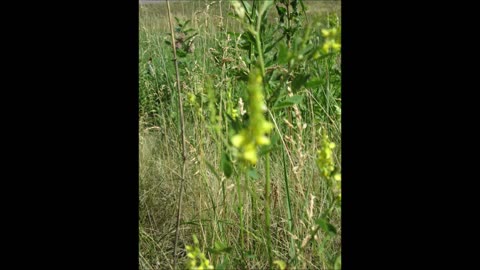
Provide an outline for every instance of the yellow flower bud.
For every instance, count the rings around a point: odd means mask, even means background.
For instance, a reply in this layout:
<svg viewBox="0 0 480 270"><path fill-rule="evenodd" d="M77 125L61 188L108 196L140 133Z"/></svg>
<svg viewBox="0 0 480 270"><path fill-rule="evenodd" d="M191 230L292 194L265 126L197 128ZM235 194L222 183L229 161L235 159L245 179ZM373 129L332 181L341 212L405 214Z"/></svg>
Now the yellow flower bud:
<svg viewBox="0 0 480 270"><path fill-rule="evenodd" d="M245 15L245 10L242 5L239 1L235 1L233 2L232 3L232 4L236 13L240 18L240 19L244 19Z"/></svg>
<svg viewBox="0 0 480 270"><path fill-rule="evenodd" d="M243 134L236 134L238 135L234 135L231 140L232 141L232 145L238 148L240 147L245 140L245 136L244 138Z"/></svg>
<svg viewBox="0 0 480 270"><path fill-rule="evenodd" d="M252 164L256 164L257 162L257 154L254 148L253 149L249 149L245 150L244 155L243 153L243 158L248 161L252 163Z"/></svg>
<svg viewBox="0 0 480 270"><path fill-rule="evenodd" d="M260 145L269 145L270 143L270 139L265 136L261 136L257 138L257 144Z"/></svg>

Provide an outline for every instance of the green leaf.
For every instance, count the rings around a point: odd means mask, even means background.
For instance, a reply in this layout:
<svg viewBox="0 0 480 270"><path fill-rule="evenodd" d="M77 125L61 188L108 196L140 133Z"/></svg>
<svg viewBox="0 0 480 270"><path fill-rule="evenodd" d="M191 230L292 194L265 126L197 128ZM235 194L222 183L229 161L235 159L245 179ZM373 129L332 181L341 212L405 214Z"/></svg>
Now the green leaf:
<svg viewBox="0 0 480 270"><path fill-rule="evenodd" d="M274 133L271 138L271 145L273 146L277 146L278 142L279 144L280 136L277 134L279 133Z"/></svg>
<svg viewBox="0 0 480 270"><path fill-rule="evenodd" d="M221 179L217 173L214 167L207 161L205 161L206 164L208 168L214 175L217 179L217 180L221 181Z"/></svg>
<svg viewBox="0 0 480 270"><path fill-rule="evenodd" d="M186 222L181 222L181 225L192 225L199 226L199 223L198 223L194 221L190 221Z"/></svg>
<svg viewBox="0 0 480 270"><path fill-rule="evenodd" d="M277 43L283 39L283 37L282 37L278 39L273 41L267 46L267 44L265 44L266 49L264 51L264 55L265 55L271 51L276 45Z"/></svg>
<svg viewBox="0 0 480 270"><path fill-rule="evenodd" d="M225 256L223 262L215 266L215 269L221 270L225 270L230 269L229 265L230 263L228 257L229 256Z"/></svg>
<svg viewBox="0 0 480 270"><path fill-rule="evenodd" d="M232 164L228 156L225 152L222 153L221 162L221 167L223 172L227 178L230 178L232 174L233 170Z"/></svg>
<svg viewBox="0 0 480 270"><path fill-rule="evenodd" d="M273 108L273 110L277 110L285 108L292 106L296 104L300 104L302 102L303 96L299 95L293 95L295 96L288 97L283 101L277 103Z"/></svg>
<svg viewBox="0 0 480 270"><path fill-rule="evenodd" d="M339 255L336 259L334 265L334 270L341 270L341 255Z"/></svg>
<svg viewBox="0 0 480 270"><path fill-rule="evenodd" d="M260 10L260 16L264 16L263 15L274 2L273 0L266 0L262 2L264 3L263 4Z"/></svg>
<svg viewBox="0 0 480 270"><path fill-rule="evenodd" d="M280 44L279 52L278 57L278 63L281 64L287 64L288 62L288 49L286 45L282 44Z"/></svg>
<svg viewBox="0 0 480 270"><path fill-rule="evenodd" d="M247 31L242 34L239 44L239 47L242 49L249 50L251 45L255 44L255 40L254 36L249 32Z"/></svg>
<svg viewBox="0 0 480 270"><path fill-rule="evenodd" d="M182 21L177 17L175 16L174 18L179 26L181 27L184 25L180 22Z"/></svg>
<svg viewBox="0 0 480 270"><path fill-rule="evenodd" d="M220 270L226 270L227 268L226 269L227 265L224 263L219 263L221 264L217 264L215 267L215 269Z"/></svg>
<svg viewBox="0 0 480 270"><path fill-rule="evenodd" d="M189 24L191 20L188 20L184 22L183 27L184 29L188 24L188 22Z"/></svg>
<svg viewBox="0 0 480 270"><path fill-rule="evenodd" d="M247 173L248 176L253 179L256 180L260 177L259 176L255 168L250 168Z"/></svg>
<svg viewBox="0 0 480 270"><path fill-rule="evenodd" d="M250 251L248 251L244 254L246 255L245 257L249 259L255 259L257 256Z"/></svg>
<svg viewBox="0 0 480 270"><path fill-rule="evenodd" d="M247 14L251 16L252 14L252 9L251 5L247 2L245 1L241 1L242 5L243 3L244 9L245 9Z"/></svg>
<svg viewBox="0 0 480 270"><path fill-rule="evenodd" d="M215 247L213 248L207 248L208 251L214 254L226 253L230 253L232 249L233 248L225 245L225 244L217 242L215 242Z"/></svg>
<svg viewBox="0 0 480 270"><path fill-rule="evenodd" d="M282 20L284 16L287 12L286 13L286 8L281 6L278 6L277 4L276 8L279 16L280 16L281 20Z"/></svg>
<svg viewBox="0 0 480 270"><path fill-rule="evenodd" d="M322 84L322 80L317 78L315 79L314 79L310 81L308 81L305 85L305 87L310 88L314 88L320 86Z"/></svg>
<svg viewBox="0 0 480 270"><path fill-rule="evenodd" d="M176 51L177 56L181 58L182 58L186 57L187 53L184 51L180 49Z"/></svg>
<svg viewBox="0 0 480 270"><path fill-rule="evenodd" d="M292 89L294 92L298 91L301 87L305 85L310 76L309 74L305 75L306 74L300 74L295 77L295 78L292 82Z"/></svg>
<svg viewBox="0 0 480 270"><path fill-rule="evenodd" d="M290 96L285 99L285 101L293 104L300 104L302 102L303 98L303 96L301 95L292 95L294 96Z"/></svg>
<svg viewBox="0 0 480 270"><path fill-rule="evenodd" d="M336 228L331 224L326 221L325 219L321 218L320 218L316 220L316 224L319 225L320 228L331 235L332 236L337 234Z"/></svg>

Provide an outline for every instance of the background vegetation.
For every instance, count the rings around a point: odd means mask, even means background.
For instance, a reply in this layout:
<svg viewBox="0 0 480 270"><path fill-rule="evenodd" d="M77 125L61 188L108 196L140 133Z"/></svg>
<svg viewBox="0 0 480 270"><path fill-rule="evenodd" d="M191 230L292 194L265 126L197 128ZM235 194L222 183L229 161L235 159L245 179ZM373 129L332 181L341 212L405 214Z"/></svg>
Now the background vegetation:
<svg viewBox="0 0 480 270"><path fill-rule="evenodd" d="M209 265L219 269L267 269L271 268L308 269L341 269L341 65L340 42L341 22L340 1L307 1L293 0L259 1L196 1L171 1L181 92L178 96L167 8L165 3L141 4L139 28L140 165L140 255L140 269L174 269L174 257L178 260L178 268L191 268ZM178 249L174 255L177 212L182 165L181 132L179 98L183 101L186 152L183 201L180 216Z"/></svg>

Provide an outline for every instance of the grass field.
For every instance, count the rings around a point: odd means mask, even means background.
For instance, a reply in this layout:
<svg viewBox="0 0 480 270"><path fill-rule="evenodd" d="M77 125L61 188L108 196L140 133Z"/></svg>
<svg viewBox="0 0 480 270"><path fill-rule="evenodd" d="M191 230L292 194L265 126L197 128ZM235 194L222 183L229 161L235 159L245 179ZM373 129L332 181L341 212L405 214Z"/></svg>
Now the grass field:
<svg viewBox="0 0 480 270"><path fill-rule="evenodd" d="M166 3L140 4L139 41L140 174L139 253L140 269L182 269L207 268L207 264L217 269L341 269L341 69L340 44L341 18L340 1L208 1L175 1L170 4L175 39L173 46ZM173 47L177 48L178 80L174 60ZM178 212L180 196L182 209ZM180 195L182 179L184 184Z"/></svg>

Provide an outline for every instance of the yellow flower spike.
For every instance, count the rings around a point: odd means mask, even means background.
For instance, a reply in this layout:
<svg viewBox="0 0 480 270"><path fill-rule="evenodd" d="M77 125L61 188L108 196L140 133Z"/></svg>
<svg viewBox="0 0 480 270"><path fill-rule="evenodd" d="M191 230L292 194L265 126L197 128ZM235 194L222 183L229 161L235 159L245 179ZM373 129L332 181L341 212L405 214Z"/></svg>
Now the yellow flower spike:
<svg viewBox="0 0 480 270"><path fill-rule="evenodd" d="M256 148L259 146L270 144L270 140L267 136L273 128L273 124L268 122L265 118L264 114L267 110L267 109L262 91L262 76L258 69L253 69L250 73L247 87L248 97L248 101L249 123L247 127L231 138L232 145L237 148L240 154L239 157L245 161L252 164L256 164L258 159Z"/></svg>

